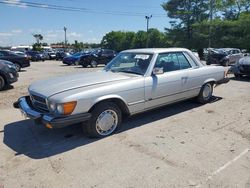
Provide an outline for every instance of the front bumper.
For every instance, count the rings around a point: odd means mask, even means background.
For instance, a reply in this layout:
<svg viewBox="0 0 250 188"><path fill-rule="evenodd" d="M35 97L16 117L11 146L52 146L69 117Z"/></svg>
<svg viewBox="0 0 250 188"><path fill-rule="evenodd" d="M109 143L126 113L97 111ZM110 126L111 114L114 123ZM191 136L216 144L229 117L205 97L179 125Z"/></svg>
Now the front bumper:
<svg viewBox="0 0 250 188"><path fill-rule="evenodd" d="M53 116L53 115L49 113L45 113L37 110L32 106L32 102L30 100L29 96L25 96L18 99L13 105L16 108L20 109L23 114L28 117L35 120L36 123L40 123L44 124L47 128L60 128L68 126L74 124L83 122L88 120L91 118L91 114L89 113L85 113L73 115L63 116Z"/></svg>

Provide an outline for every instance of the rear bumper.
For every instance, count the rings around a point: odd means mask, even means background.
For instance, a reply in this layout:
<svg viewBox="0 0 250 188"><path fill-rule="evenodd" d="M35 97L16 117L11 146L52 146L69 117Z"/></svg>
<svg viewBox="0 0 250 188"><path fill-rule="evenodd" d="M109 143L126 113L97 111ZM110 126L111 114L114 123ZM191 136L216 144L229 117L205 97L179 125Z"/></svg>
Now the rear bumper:
<svg viewBox="0 0 250 188"><path fill-rule="evenodd" d="M30 66L30 62L28 61L21 64L22 69L23 68L28 67Z"/></svg>
<svg viewBox="0 0 250 188"><path fill-rule="evenodd" d="M31 119L34 119L36 123L41 123L45 125L46 125L47 128L60 128L68 126L74 124L83 122L88 120L91 118L91 114L89 113L85 113L73 115L65 116L60 116L56 117L51 114L47 113L44 113L37 110L32 106L32 102L30 100L29 96L25 96L18 99L13 105L16 108L20 109L20 110L23 114Z"/></svg>
<svg viewBox="0 0 250 188"><path fill-rule="evenodd" d="M225 84L229 82L231 80L227 77L224 78L216 82L216 85Z"/></svg>

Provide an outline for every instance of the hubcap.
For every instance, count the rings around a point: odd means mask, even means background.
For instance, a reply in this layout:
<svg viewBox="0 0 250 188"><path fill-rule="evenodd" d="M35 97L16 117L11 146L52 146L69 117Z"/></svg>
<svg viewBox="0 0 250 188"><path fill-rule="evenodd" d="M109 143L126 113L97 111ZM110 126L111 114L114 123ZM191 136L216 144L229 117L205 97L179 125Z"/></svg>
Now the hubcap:
<svg viewBox="0 0 250 188"><path fill-rule="evenodd" d="M19 64L15 64L17 72L18 71L20 70L20 65Z"/></svg>
<svg viewBox="0 0 250 188"><path fill-rule="evenodd" d="M114 131L117 126L118 122L118 116L116 112L112 110L105 110L99 115L96 121L96 129L99 134L105 136L110 134Z"/></svg>
<svg viewBox="0 0 250 188"><path fill-rule="evenodd" d="M211 85L210 84L206 84L203 91L203 98L206 99L210 98L211 97L212 89Z"/></svg>

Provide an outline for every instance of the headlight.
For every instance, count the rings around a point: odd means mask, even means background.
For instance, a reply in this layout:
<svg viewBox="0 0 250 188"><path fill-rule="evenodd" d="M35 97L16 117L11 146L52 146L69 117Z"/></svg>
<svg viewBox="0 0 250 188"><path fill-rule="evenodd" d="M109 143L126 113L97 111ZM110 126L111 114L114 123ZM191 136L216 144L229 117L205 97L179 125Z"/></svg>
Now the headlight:
<svg viewBox="0 0 250 188"><path fill-rule="evenodd" d="M49 103L49 107L50 111L54 112L58 114L64 115L68 115L72 113L75 108L75 107L77 103L76 101L72 101L72 102L63 103L61 104Z"/></svg>
<svg viewBox="0 0 250 188"><path fill-rule="evenodd" d="M64 111L63 104L58 104L57 107L57 112L60 114L64 114Z"/></svg>
<svg viewBox="0 0 250 188"><path fill-rule="evenodd" d="M49 108L53 113L56 109L56 104L54 103L50 103L49 106Z"/></svg>

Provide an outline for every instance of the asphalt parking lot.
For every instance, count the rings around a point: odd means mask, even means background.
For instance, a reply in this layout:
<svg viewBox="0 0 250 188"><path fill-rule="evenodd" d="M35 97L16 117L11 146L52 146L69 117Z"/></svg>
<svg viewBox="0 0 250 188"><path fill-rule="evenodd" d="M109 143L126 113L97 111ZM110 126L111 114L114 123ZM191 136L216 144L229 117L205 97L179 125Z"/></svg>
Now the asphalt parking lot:
<svg viewBox="0 0 250 188"><path fill-rule="evenodd" d="M213 100L209 104L200 105L192 101L183 102L135 116L125 120L120 130L112 136L102 139L88 139L77 125L55 130L50 130L35 124L30 120L24 120L20 112L12 107L12 103L27 93L28 85L34 81L58 75L68 74L72 72L84 72L100 70L102 68L85 68L73 66L64 66L61 62L51 61L32 62L30 67L20 72L19 81L13 84L14 87L0 93L0 137L1 141L0 146L0 188L15 187L112 187L124 187L128 188L141 187L250 187L250 77L237 80L230 75L231 79L229 83L215 88Z"/></svg>

